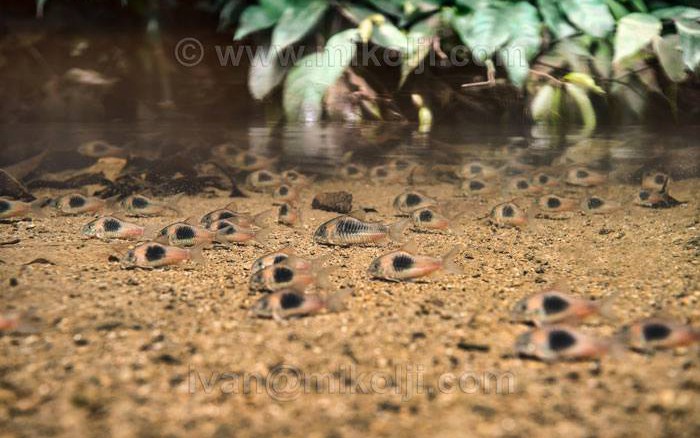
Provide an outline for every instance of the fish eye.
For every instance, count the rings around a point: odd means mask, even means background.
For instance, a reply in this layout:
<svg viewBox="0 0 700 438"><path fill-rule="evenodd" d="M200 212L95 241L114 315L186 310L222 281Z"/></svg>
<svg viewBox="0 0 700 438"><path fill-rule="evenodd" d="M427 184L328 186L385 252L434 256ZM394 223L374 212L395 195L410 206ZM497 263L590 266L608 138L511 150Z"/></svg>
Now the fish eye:
<svg viewBox="0 0 700 438"><path fill-rule="evenodd" d="M529 186L529 184L524 180L518 180L516 184L516 187L521 190L524 190L528 188Z"/></svg>
<svg viewBox="0 0 700 438"><path fill-rule="evenodd" d="M645 190L641 190L639 194L639 199L645 201L643 200L648 200L650 197L650 192L649 192Z"/></svg>
<svg viewBox="0 0 700 438"><path fill-rule="evenodd" d="M549 181L549 177L548 176L543 174L544 175L540 175L538 179L541 184L545 184Z"/></svg>
<svg viewBox="0 0 700 438"><path fill-rule="evenodd" d="M507 205L502 206L501 211L501 215L504 217L514 217L515 214L515 210L512 205L507 204Z"/></svg>
<svg viewBox="0 0 700 438"><path fill-rule="evenodd" d="M349 175L353 175L358 173L358 169L356 167L352 166L348 166L346 169L346 170Z"/></svg>
<svg viewBox="0 0 700 438"><path fill-rule="evenodd" d="M666 181L666 176L662 174L657 174L655 177L654 182L655 180L656 184L663 185Z"/></svg>
<svg viewBox="0 0 700 438"><path fill-rule="evenodd" d="M580 179L588 178L589 174L587 171L583 170L580 170L576 171L576 177Z"/></svg>
<svg viewBox="0 0 700 438"><path fill-rule="evenodd" d="M470 172L474 174L480 173L482 171L482 167L479 165L471 165L470 168Z"/></svg>
<svg viewBox="0 0 700 438"><path fill-rule="evenodd" d="M514 307L514 311L520 313L524 313L527 311L528 303L527 305L527 300L522 300L518 302L517 302L515 306Z"/></svg>

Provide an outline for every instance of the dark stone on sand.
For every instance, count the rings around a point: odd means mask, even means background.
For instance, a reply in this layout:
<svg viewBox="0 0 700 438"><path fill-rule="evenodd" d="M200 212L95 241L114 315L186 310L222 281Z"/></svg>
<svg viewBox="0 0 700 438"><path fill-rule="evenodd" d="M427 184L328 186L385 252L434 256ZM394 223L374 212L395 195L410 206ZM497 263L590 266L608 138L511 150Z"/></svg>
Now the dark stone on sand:
<svg viewBox="0 0 700 438"><path fill-rule="evenodd" d="M12 176L8 173L1 169L0 170L0 196L25 201L32 201L36 199L29 193L28 189Z"/></svg>
<svg viewBox="0 0 700 438"><path fill-rule="evenodd" d="M312 208L321 210L335 212L344 214L349 213L352 209L352 194L342 191L340 192L327 192L316 195L312 202Z"/></svg>

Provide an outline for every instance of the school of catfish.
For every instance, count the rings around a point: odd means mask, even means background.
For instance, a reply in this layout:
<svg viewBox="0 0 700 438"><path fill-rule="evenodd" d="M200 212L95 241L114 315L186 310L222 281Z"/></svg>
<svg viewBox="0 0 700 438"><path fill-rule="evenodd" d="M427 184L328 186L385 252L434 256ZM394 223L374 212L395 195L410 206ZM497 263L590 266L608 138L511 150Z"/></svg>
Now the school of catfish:
<svg viewBox="0 0 700 438"><path fill-rule="evenodd" d="M458 233L460 220L479 220L486 226L526 229L536 225L540 218L563 217L573 214L615 214L625 203L644 208L671 208L685 205L670 194L672 179L663 171L645 171L639 188L626 199L607 199L594 191L608 182L607 173L584 165L565 165L537 168L507 160L471 161L451 166L424 166L408 158L392 159L371 168L352 161L352 155L346 155L334 175L343 180L366 180L378 186L391 184L406 188L402 193L386 202L394 211L396 219L388 224L371 219L372 208L360 208L314 225L311 237L304 229L306 195L313 192L315 178L293 169L279 170L279 160L225 144L212 149L213 155L247 174L241 182L248 196L269 199L270 207L258 212L243 211L235 202L225 203L218 209L185 218L178 205L181 195L159 200L141 193L103 199L77 192L26 202L0 197L0 220L7 221L28 218L40 220L50 214L91 217L77 232L87 238L133 241L120 257L123 268L157 269L182 263L205 263L205 251L213 246L256 245L262 254L250 262L249 291L260 296L250 310L251 317L271 318L278 321L327 312L342 312L353 295L353 289L335 290L331 277L335 268L297 253L293 247L271 248L267 237L274 226L291 227L320 246L379 246L388 249L367 266L366 276L369 281L403 282L412 281L435 281L436 276L465 274L458 263L463 247L455 246L444 255L424 254L416 243L436 233ZM513 343L516 354L545 361L595 359L629 350L640 352L689 346L700 341L700 330L683 323L653 316L624 325L613 337L603 339L580 325L592 318L613 319L614 294L595 301L573 294L563 280L504 309L513 323L530 325ZM446 171L452 176L454 192L432 196L418 188L422 182ZM492 204L490 210L477 215L461 207L461 198L512 199ZM20 315L0 316L0 330L12 330L22 323ZM138 224L142 217L178 217L155 228ZM112 145L104 154L124 155L124 150ZM93 153L94 145L82 150Z"/></svg>

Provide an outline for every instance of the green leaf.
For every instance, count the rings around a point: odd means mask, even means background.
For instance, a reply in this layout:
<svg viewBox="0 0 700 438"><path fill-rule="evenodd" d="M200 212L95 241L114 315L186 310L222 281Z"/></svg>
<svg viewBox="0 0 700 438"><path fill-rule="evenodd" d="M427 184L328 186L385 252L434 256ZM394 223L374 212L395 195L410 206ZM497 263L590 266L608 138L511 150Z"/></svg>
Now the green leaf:
<svg viewBox="0 0 700 438"><path fill-rule="evenodd" d="M700 24L694 21L686 19L676 19L676 25L680 39L680 45L682 50L684 63L691 71L696 71L700 65Z"/></svg>
<svg viewBox="0 0 700 438"><path fill-rule="evenodd" d="M375 8L385 13L392 15L396 17L401 17L403 14L403 0L368 0Z"/></svg>
<svg viewBox="0 0 700 438"><path fill-rule="evenodd" d="M530 108L533 120L538 121L542 121L547 120L552 109L552 105L554 101L555 88L548 84L540 88L535 95L531 103Z"/></svg>
<svg viewBox="0 0 700 438"><path fill-rule="evenodd" d="M329 6L329 3L324 0L306 0L294 4L294 6L286 9L282 15L278 23L273 31L271 45L278 50L281 50L296 42L307 34L317 23Z"/></svg>
<svg viewBox="0 0 700 438"><path fill-rule="evenodd" d="M301 59L298 64L291 69L285 80L283 99L283 104L287 120L293 121L316 122L320 120L323 112L322 103L326 90L338 80L353 60L356 50L356 45L359 40L359 33L357 29L350 29L337 33L329 39L323 51L309 55Z"/></svg>
<svg viewBox="0 0 700 438"><path fill-rule="evenodd" d="M562 9L570 21L577 27L586 33L594 37L603 38L614 29L615 22L604 0L561 0L560 3Z"/></svg>
<svg viewBox="0 0 700 438"><path fill-rule="evenodd" d="M529 74L530 67L529 62L538 52L541 44L541 23L535 7L526 2L519 2L508 7L504 14L507 18L510 29L511 38L500 52L500 59L504 64L511 82L518 87L522 87Z"/></svg>
<svg viewBox="0 0 700 438"><path fill-rule="evenodd" d="M652 46L667 77L674 82L683 82L687 77L682 51L680 49L680 42L679 35L670 35L665 37L655 36L652 42Z"/></svg>
<svg viewBox="0 0 700 438"><path fill-rule="evenodd" d="M637 11L646 13L648 12L648 8L646 6L644 2L644 0L630 0L630 1Z"/></svg>
<svg viewBox="0 0 700 438"><path fill-rule="evenodd" d="M590 135L595 129L597 121L595 111L589 97L584 89L572 83L565 84L568 95L572 97L578 108L582 121L585 135Z"/></svg>
<svg viewBox="0 0 700 438"><path fill-rule="evenodd" d="M280 17L282 13L278 12L256 5L252 5L244 10L240 18L239 24L234 36L234 40L239 40L250 34L270 27L274 25Z"/></svg>
<svg viewBox="0 0 700 438"><path fill-rule="evenodd" d="M474 57L478 57L482 61L488 59L502 46L507 42L510 36L508 17L503 14L500 8L490 7L479 9L469 16L469 19L459 18L453 20L452 24L462 41L469 47Z"/></svg>
<svg viewBox="0 0 700 438"><path fill-rule="evenodd" d="M344 15L355 24L358 25L363 21L373 15L377 13L370 9L360 5L356 5L351 3L343 3L341 6L341 13Z"/></svg>
<svg viewBox="0 0 700 438"><path fill-rule="evenodd" d="M456 5L475 10L489 6L490 0L456 0Z"/></svg>
<svg viewBox="0 0 700 438"><path fill-rule="evenodd" d="M677 19L684 18L692 20L700 18L700 9L690 7L682 6L675 6L671 7L659 9L652 12L653 15L663 20Z"/></svg>
<svg viewBox="0 0 700 438"><path fill-rule="evenodd" d="M604 40L600 40L594 52L592 62L598 74L604 78L608 78L611 76L612 68L612 49L609 43Z"/></svg>
<svg viewBox="0 0 700 438"><path fill-rule="evenodd" d="M221 10L219 14L219 21L218 30L221 31L229 27L232 23L232 17L235 11L243 0L228 0Z"/></svg>
<svg viewBox="0 0 700 438"><path fill-rule="evenodd" d="M650 43L653 37L660 34L662 27L661 21L653 15L641 13L632 13L625 16L619 21L617 31L615 35L615 52L613 62L618 63L624 59L634 55Z"/></svg>
<svg viewBox="0 0 700 438"><path fill-rule="evenodd" d="M439 15L432 16L413 25L406 36L407 42L407 48L401 68L401 73L400 86L402 86L407 78L420 64L430 52L432 45L432 39L437 33L441 20Z"/></svg>
<svg viewBox="0 0 700 438"><path fill-rule="evenodd" d="M593 91L599 94L605 94L604 90L596 84L594 79L590 75L578 72L572 72L565 75L562 79L566 82L573 84L581 88Z"/></svg>
<svg viewBox="0 0 700 438"><path fill-rule="evenodd" d="M249 71L248 86L251 94L256 100L261 100L266 96L278 85L280 84L286 72L286 68L281 65L277 50L269 48L267 48L255 56Z"/></svg>
<svg viewBox="0 0 700 438"><path fill-rule="evenodd" d="M630 13L623 5L616 0L605 0L606 3L613 15L616 20L620 20L623 17Z"/></svg>
<svg viewBox="0 0 700 438"><path fill-rule="evenodd" d="M375 26L371 39L372 42L380 46L401 52L406 52L408 43L406 35L390 22L386 21L383 23Z"/></svg>
<svg viewBox="0 0 700 438"><path fill-rule="evenodd" d="M538 0L539 11L542 15L543 19L547 26L557 38L566 38L576 33L576 29L569 24L564 17L563 12L559 9L557 0Z"/></svg>

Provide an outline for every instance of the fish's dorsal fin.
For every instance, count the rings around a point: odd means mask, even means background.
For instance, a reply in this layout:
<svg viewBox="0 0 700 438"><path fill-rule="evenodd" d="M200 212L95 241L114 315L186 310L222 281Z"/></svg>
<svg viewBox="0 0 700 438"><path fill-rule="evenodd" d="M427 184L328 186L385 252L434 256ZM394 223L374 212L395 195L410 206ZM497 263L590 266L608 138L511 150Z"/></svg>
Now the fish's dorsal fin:
<svg viewBox="0 0 700 438"><path fill-rule="evenodd" d="M347 213L347 216L363 221L367 221L367 214L364 210L360 209L357 209Z"/></svg>

